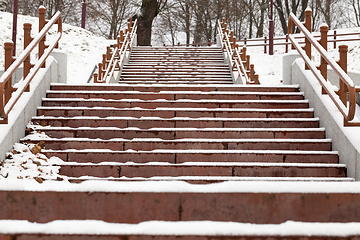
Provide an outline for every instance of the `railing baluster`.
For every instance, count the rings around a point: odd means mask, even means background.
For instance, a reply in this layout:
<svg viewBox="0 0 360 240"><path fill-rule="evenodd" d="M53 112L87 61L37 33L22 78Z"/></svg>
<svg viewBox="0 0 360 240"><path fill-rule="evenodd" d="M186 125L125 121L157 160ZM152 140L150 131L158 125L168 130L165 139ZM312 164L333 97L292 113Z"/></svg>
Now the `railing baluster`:
<svg viewBox="0 0 360 240"><path fill-rule="evenodd" d="M41 6L39 9L38 13L39 15L39 32L41 31L46 24L45 15L46 15L46 11L45 7ZM46 36L44 36L41 40L38 47L38 59L40 59L44 53L45 51L45 46ZM40 67L45 68L46 66L46 65L45 63Z"/></svg>
<svg viewBox="0 0 360 240"><path fill-rule="evenodd" d="M340 54L339 66L343 69L346 74L347 72L347 58L348 46L346 45L340 45L339 48L339 56ZM339 80L339 90L338 94L340 98L340 99L345 106L347 106L347 94L348 90L346 86L342 80L340 78Z"/></svg>
<svg viewBox="0 0 360 240"><path fill-rule="evenodd" d="M312 11L309 9L308 8L305 12L305 21L304 25L309 32L311 33L311 31ZM311 59L311 45L310 41L306 38L305 39L305 51L308 57ZM308 65L306 63L305 65L305 69L308 70L310 69Z"/></svg>
<svg viewBox="0 0 360 240"><path fill-rule="evenodd" d="M25 23L24 26L24 51L29 44L30 44L33 39L31 36L31 32L32 26L30 23ZM23 79L25 79L28 75L30 71L33 66L31 63L31 61L30 54L29 56L25 58L24 62L23 71ZM30 86L28 86L25 90L25 92L29 92L30 90Z"/></svg>
<svg viewBox="0 0 360 240"><path fill-rule="evenodd" d="M4 47L5 51L5 71L9 68L14 61L14 57L12 55L13 51L13 47L14 47L12 42L6 42ZM10 100L12 92L12 76L9 77L9 78L5 80L4 89L5 93L4 104L5 104Z"/></svg>

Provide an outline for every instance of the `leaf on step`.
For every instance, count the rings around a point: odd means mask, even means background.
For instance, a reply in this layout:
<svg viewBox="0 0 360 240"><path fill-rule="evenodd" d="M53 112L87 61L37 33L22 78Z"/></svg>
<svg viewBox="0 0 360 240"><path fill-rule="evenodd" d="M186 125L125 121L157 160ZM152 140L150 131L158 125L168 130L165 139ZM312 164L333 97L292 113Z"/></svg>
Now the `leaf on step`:
<svg viewBox="0 0 360 240"><path fill-rule="evenodd" d="M35 180L39 183L43 183L43 179L40 177L34 177Z"/></svg>
<svg viewBox="0 0 360 240"><path fill-rule="evenodd" d="M35 155L41 152L41 148L37 143L31 150L31 152Z"/></svg>

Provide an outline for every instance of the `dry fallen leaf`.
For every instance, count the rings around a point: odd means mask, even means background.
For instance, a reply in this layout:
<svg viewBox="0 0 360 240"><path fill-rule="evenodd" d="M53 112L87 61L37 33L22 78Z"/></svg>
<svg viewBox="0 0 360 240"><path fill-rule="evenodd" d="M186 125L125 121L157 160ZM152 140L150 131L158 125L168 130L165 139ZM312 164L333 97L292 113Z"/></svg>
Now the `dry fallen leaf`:
<svg viewBox="0 0 360 240"><path fill-rule="evenodd" d="M31 152L35 155L41 152L41 147L39 145L35 145L31 150Z"/></svg>
<svg viewBox="0 0 360 240"><path fill-rule="evenodd" d="M43 179L40 177L34 177L35 180L39 183L43 183Z"/></svg>

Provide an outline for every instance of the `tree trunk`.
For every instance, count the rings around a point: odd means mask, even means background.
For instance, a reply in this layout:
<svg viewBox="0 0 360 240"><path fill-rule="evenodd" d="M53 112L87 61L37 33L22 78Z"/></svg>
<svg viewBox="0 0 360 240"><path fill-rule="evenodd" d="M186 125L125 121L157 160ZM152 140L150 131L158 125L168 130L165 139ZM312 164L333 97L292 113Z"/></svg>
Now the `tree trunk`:
<svg viewBox="0 0 360 240"><path fill-rule="evenodd" d="M141 16L138 17L138 28L137 33L138 35L137 42L139 46L150 46L151 44L151 36L153 19L157 16L159 12L157 0L142 0L141 12Z"/></svg>

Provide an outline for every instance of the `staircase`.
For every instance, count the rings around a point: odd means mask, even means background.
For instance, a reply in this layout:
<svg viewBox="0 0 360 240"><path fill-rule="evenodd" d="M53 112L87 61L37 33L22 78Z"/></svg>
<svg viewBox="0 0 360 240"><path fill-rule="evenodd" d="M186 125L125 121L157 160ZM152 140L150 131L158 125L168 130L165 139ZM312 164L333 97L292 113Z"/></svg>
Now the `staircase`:
<svg viewBox="0 0 360 240"><path fill-rule="evenodd" d="M124 66L120 83L115 85L53 85L33 121L37 129L50 137L43 139L25 138L24 142L37 143L41 140L42 152L49 157L56 156L64 160L59 172L72 183L67 190L0 192L0 201L6 201L6 209L0 207L0 219L21 219L43 223L59 219L100 220L107 222L136 224L150 220L174 221L169 229L177 229L181 221L213 221L264 224L279 224L288 220L304 222L360 222L360 193L345 190L340 193L334 190L353 184L346 174L346 166L339 163L337 152L331 151L331 139L325 138L325 129L319 127L319 119L314 117L308 102L296 86L255 86L233 85L229 69L223 61L221 48L195 48L136 47L133 51L129 63ZM175 234L159 234L148 232L119 232L116 236L134 239L156 238L173 239ZM200 232L184 234L183 239L192 239L210 235ZM84 232L70 239L83 239L92 235ZM221 235L233 238L232 233L228 232ZM53 238L62 239L60 235L53 233ZM100 234L98 238L109 239ZM254 236L244 234L238 236ZM18 209L32 209L23 211Z"/></svg>

